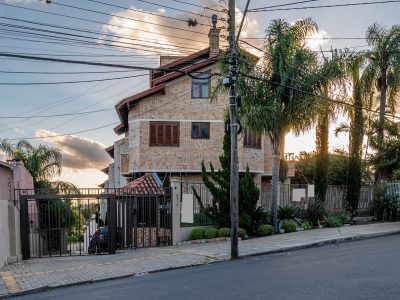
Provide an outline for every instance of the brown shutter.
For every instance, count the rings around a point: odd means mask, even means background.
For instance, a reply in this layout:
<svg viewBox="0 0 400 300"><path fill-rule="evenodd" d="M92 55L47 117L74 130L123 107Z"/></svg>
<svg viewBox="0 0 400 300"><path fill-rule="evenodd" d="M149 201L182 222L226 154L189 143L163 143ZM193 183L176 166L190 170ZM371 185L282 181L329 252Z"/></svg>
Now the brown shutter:
<svg viewBox="0 0 400 300"><path fill-rule="evenodd" d="M169 125L165 125L165 144L168 145L172 144L172 125L168 124Z"/></svg>
<svg viewBox="0 0 400 300"><path fill-rule="evenodd" d="M172 128L172 145L177 146L179 146L179 124L175 125L173 125Z"/></svg>
<svg viewBox="0 0 400 300"><path fill-rule="evenodd" d="M157 145L163 145L165 144L164 131L164 125L162 124L157 124Z"/></svg>
<svg viewBox="0 0 400 300"><path fill-rule="evenodd" d="M157 144L157 125L155 124L150 123L150 146L158 145Z"/></svg>

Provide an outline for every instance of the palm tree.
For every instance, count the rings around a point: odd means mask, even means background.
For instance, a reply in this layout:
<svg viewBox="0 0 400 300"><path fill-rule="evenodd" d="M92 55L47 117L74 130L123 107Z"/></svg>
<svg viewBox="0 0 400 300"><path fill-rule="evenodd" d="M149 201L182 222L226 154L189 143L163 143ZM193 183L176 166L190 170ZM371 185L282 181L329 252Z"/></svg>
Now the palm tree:
<svg viewBox="0 0 400 300"><path fill-rule="evenodd" d="M262 67L253 71L255 76L249 76L241 72L236 86L242 98L242 105L240 116L245 127L255 132L266 132L271 139L273 151L272 186L272 219L273 225L277 230L277 203L280 163L283 157L285 135L292 130L296 135L311 128L314 122L320 100L313 96L315 89L314 75L317 70L317 55L306 47L305 38L318 30L316 23L310 19L298 20L293 25L281 19L272 21L267 30L265 42L265 54Z"/></svg>
<svg viewBox="0 0 400 300"><path fill-rule="evenodd" d="M349 137L349 162L347 178L347 195L346 197L347 207L352 219L357 211L360 194L361 183L362 179L362 149L364 134L364 105L369 97L369 91L367 87L369 87L368 73L363 72L365 65L365 55L363 54L347 53L346 66L346 71L349 84L348 88L352 89L351 105L349 105L347 111L350 120Z"/></svg>
<svg viewBox="0 0 400 300"><path fill-rule="evenodd" d="M62 155L59 149L43 145L34 146L28 140L21 140L14 144L6 140L0 140L0 150L3 151L8 159L13 159L22 161L26 169L29 171L33 178L35 188L43 188L52 189L57 192L77 192L78 190L73 184L61 181L51 181L51 179L61 174L62 168Z"/></svg>
<svg viewBox="0 0 400 300"><path fill-rule="evenodd" d="M318 115L316 129L316 166L314 175L315 193L317 198L321 201L325 201L328 183L329 145L329 127L330 119L335 118L336 112L341 108L328 101L320 102L320 111ZM322 63L319 70L316 74L316 85L318 94L326 98L331 98L332 94L338 91L338 85L340 85L345 75L343 64L343 60L340 55L334 54L331 59L323 57Z"/></svg>
<svg viewBox="0 0 400 300"><path fill-rule="evenodd" d="M369 45L373 48L368 55L369 64L366 71L371 74L375 81L376 87L379 91L380 95L379 125L378 130L378 145L382 145L384 137L383 132L383 127L385 118L386 109L388 105L393 114L395 110L395 105L400 95L400 26L397 25L393 26L389 29L381 25L375 23L369 27L366 34L366 39ZM378 169L375 175L375 180L379 180L380 176Z"/></svg>

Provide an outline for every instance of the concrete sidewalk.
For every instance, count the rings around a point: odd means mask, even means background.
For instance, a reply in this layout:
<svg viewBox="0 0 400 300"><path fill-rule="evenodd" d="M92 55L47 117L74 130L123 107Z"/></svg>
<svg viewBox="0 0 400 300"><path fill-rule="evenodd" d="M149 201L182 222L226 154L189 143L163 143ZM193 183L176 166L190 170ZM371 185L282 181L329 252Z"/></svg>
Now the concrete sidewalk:
<svg viewBox="0 0 400 300"><path fill-rule="evenodd" d="M8 266L0 270L0 297L14 295L52 288L131 276L138 276L145 273L217 262L229 259L230 247L230 242L215 243L142 249L127 251L120 251L115 255L103 255L68 257L60 257L33 259ZM274 253L336 242L340 242L400 233L400 222L393 222L341 227L337 229L331 228L313 230L277 235L261 238L240 241L240 253L242 257L247 256Z"/></svg>

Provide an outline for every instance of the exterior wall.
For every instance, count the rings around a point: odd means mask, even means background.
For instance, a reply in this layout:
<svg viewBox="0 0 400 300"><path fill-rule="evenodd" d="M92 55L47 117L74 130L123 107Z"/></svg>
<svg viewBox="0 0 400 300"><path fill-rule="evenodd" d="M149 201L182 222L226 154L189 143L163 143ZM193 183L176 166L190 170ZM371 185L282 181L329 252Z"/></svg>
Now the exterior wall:
<svg viewBox="0 0 400 300"><path fill-rule="evenodd" d="M17 261L21 259L21 249L20 226L20 214L17 206L18 202L14 204L14 189L33 189L33 180L30 174L24 167L22 163L12 163L8 164L0 162L0 234L1 238L0 249L0 268L8 263ZM35 213L35 209L29 212Z"/></svg>
<svg viewBox="0 0 400 300"><path fill-rule="evenodd" d="M228 97L223 93L214 102L209 99L191 99L191 92L192 78L184 76L166 84L165 93L159 93L132 104L129 113L129 129L127 133L129 158L129 172L148 172L152 171L163 172L191 172L200 173L202 160L208 165L211 161L216 169L220 168L219 157L222 153L222 144L224 133L224 114L228 104ZM271 174L271 146L269 140L263 136L262 149L243 148L242 136L239 136L238 146L240 166L240 171L245 171L247 164L252 173L265 174ZM180 147L149 147L150 121L174 121L180 123ZM191 139L191 126L191 122L210 122L210 139ZM211 73L219 72L218 66L214 65L211 69ZM212 78L211 82L212 88L216 83L216 79ZM209 71L209 67L200 71Z"/></svg>
<svg viewBox="0 0 400 300"><path fill-rule="evenodd" d="M160 56L160 67L173 62L179 59L185 58L182 56Z"/></svg>
<svg viewBox="0 0 400 300"><path fill-rule="evenodd" d="M8 208L10 197L10 189L9 184L12 177L12 172L11 170L0 165L0 235L2 240L0 244L0 269L6 264L6 260L9 255L10 257L10 242L9 225L9 221L8 214L9 216Z"/></svg>

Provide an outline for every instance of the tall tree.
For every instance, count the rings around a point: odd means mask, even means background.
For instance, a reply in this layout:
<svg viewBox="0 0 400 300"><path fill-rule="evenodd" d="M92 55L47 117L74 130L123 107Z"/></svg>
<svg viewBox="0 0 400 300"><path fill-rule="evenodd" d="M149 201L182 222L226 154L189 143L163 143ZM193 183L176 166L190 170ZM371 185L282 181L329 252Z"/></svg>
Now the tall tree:
<svg viewBox="0 0 400 300"><path fill-rule="evenodd" d="M210 162L210 172L207 172L204 162L202 162L202 180L204 184L209 190L213 197L211 205L204 205L200 196L196 189L192 188L195 196L203 213L207 216L219 227L230 227L230 161L231 157L230 136L225 133L223 143L223 153L219 158L221 169L215 170L213 164ZM255 184L247 166L245 176L240 178L239 187L239 226L244 229L250 234L254 234L260 224L264 221L263 218L262 208L257 205L260 194L260 190Z"/></svg>
<svg viewBox="0 0 400 300"><path fill-rule="evenodd" d="M338 106L328 101L321 101L320 106L320 110L318 114L316 129L316 165L314 177L315 192L318 200L325 201L328 184L329 152L329 127L330 119L335 118ZM323 56L322 62L316 75L315 81L318 94L319 94L326 98L331 98L339 90L338 87L345 75L343 61L341 55L333 54L332 58L327 58Z"/></svg>
<svg viewBox="0 0 400 300"><path fill-rule="evenodd" d="M367 68L367 72L371 73L375 79L376 87L380 94L380 101L378 135L377 143L381 146L384 142L384 130L383 128L387 106L389 106L391 112L395 113L395 105L400 95L400 26L397 25L393 26L389 29L381 25L375 23L369 27L366 34L366 39L369 45L372 46L372 50L368 54L369 64ZM375 175L375 181L379 180L381 176L378 169Z"/></svg>
<svg viewBox="0 0 400 300"><path fill-rule="evenodd" d="M316 23L308 18L291 24L284 20L280 19L272 21L266 32L265 45L265 52L262 67L256 68L250 76L241 70L237 86L243 100L240 116L246 127L256 132L266 132L272 140L273 154L272 179L272 219L273 225L277 230L277 203L280 163L284 153L284 140L287 133L292 130L296 135L308 129L314 124L319 101L313 94L315 90L315 73L317 69L317 55L306 46L306 38L318 30Z"/></svg>
<svg viewBox="0 0 400 300"><path fill-rule="evenodd" d="M60 175L62 170L62 155L59 149L43 145L34 146L28 140L21 140L16 143L11 143L6 140L0 140L0 151L3 151L8 159L14 159L22 161L26 169L29 171L33 178L35 188L45 188L47 189L51 188L58 192L69 192L67 191L78 192L77 188L71 183L60 181L52 181L53 178Z"/></svg>
<svg viewBox="0 0 400 300"><path fill-rule="evenodd" d="M367 81L368 83L367 73L363 72L365 69L365 55L363 54L346 52L346 66L347 82L348 84L345 88L352 90L351 105L347 106L347 112L350 120L349 137L349 164L347 178L347 208L352 218L356 214L360 195L360 191L362 179L362 150L364 134L364 104L369 97L368 96Z"/></svg>

